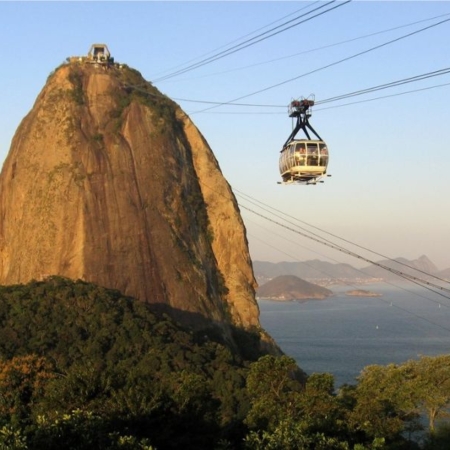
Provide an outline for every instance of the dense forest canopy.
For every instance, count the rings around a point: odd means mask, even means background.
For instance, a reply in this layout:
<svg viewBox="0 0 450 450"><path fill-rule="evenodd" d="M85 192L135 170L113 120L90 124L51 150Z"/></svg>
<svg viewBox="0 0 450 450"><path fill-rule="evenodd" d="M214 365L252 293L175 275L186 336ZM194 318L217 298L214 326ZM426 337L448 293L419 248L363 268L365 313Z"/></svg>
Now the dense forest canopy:
<svg viewBox="0 0 450 450"><path fill-rule="evenodd" d="M450 429L444 420L450 404L450 356L426 357L400 365L370 366L364 370L355 386L345 386L336 393L332 374L313 374L305 381L293 358L238 354L215 334L196 333L180 326L168 317L154 314L148 305L121 294L86 282L52 277L44 281L0 288L0 449L192 449L293 449L448 449L450 440Z"/></svg>

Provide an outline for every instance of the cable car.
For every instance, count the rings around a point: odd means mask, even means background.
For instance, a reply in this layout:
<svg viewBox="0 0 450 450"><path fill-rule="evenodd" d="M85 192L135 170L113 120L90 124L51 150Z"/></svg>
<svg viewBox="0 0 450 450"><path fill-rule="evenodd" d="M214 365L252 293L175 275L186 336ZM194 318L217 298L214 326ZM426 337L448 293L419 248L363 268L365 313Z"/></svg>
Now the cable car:
<svg viewBox="0 0 450 450"><path fill-rule="evenodd" d="M280 153L279 166L282 181L280 184L296 183L303 184L315 184L318 182L323 182L322 178L326 175L329 158L328 148L326 144L308 122L311 115L311 108L314 104L314 100L301 98L301 100L293 100L289 106L289 117L297 119L295 127L285 143ZM305 134L307 139L295 139L296 135L301 129ZM308 129L312 132L317 139L311 139Z"/></svg>

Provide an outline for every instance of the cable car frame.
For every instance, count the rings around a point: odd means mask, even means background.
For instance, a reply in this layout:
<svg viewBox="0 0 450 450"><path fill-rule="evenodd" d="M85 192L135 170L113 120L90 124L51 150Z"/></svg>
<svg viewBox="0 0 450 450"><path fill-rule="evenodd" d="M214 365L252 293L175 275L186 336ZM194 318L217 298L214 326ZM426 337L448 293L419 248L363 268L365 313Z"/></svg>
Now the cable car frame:
<svg viewBox="0 0 450 450"><path fill-rule="evenodd" d="M322 177L327 176L331 176L326 174L329 158L328 148L326 144L314 129L309 122L309 118L311 115L311 109L314 104L314 100L301 98L303 99L291 101L288 108L289 117L296 118L296 124L280 152L279 167L282 180L279 184L288 184L292 183L303 184L317 184L317 182L323 183ZM295 139L299 131L303 131L307 139ZM314 136L318 139L311 139L310 131Z"/></svg>

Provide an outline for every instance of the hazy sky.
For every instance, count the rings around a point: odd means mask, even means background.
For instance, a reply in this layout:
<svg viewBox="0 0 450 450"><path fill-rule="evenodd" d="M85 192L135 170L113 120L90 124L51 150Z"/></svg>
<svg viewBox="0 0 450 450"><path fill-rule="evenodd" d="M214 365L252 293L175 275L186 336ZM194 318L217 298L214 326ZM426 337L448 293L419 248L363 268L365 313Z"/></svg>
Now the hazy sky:
<svg viewBox="0 0 450 450"><path fill-rule="evenodd" d="M324 184L313 186L279 186L278 158L281 147L292 130L286 106L294 98L314 94L317 101L449 68L450 21L391 43L396 39L450 18L450 2L416 1L354 1L306 22L282 32L223 58L164 81L157 79L214 55L288 21L321 6L327 2L237 1L211 2L0 2L0 93L0 162L6 157L14 131L32 106L48 75L70 55L86 55L92 43L106 43L115 59L137 69L163 93L176 100L191 117L211 146L227 179L238 197L248 234L253 259L274 261L320 259L362 265L366 264L291 232L248 211L245 207L270 215L240 196L245 195L331 233L391 257L403 256L412 259L425 254L441 269L450 267L450 119L450 74L443 75L314 108L311 122L330 148L329 178ZM223 106L200 112L213 105L198 102L227 102L242 97L238 102L256 106ZM382 259L352 247L357 252L376 260ZM366 101L381 96L391 96L384 99ZM337 2L321 10L342 4Z"/></svg>

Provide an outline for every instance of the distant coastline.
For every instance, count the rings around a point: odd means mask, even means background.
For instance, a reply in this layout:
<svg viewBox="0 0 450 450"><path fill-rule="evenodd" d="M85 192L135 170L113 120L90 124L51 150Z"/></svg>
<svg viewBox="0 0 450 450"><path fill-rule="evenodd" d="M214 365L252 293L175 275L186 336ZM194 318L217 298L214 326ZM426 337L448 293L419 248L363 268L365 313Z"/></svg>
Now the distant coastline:
<svg viewBox="0 0 450 450"><path fill-rule="evenodd" d="M334 264L316 259L302 262L285 261L274 263L267 261L253 261L254 274L260 287L276 277L284 275L293 275L316 285L329 288L336 286L355 286L356 290L360 286L386 282L392 280L398 280L398 276L391 269L397 267L397 263L403 265L402 271L409 275L414 275L416 269L425 274L425 281L430 274L446 280L450 280L450 267L443 270L439 269L425 254L418 258L410 260L403 257L382 260L358 269L349 264L341 263Z"/></svg>
<svg viewBox="0 0 450 450"><path fill-rule="evenodd" d="M383 294L366 290L350 290L352 291L348 291L345 293L347 296L366 297L381 297Z"/></svg>
<svg viewBox="0 0 450 450"><path fill-rule="evenodd" d="M282 302L304 302L312 300L324 300L331 297L333 296L300 296L296 297L294 296L290 297L282 296L275 297L261 296L256 296L257 301L261 300L265 301Z"/></svg>

